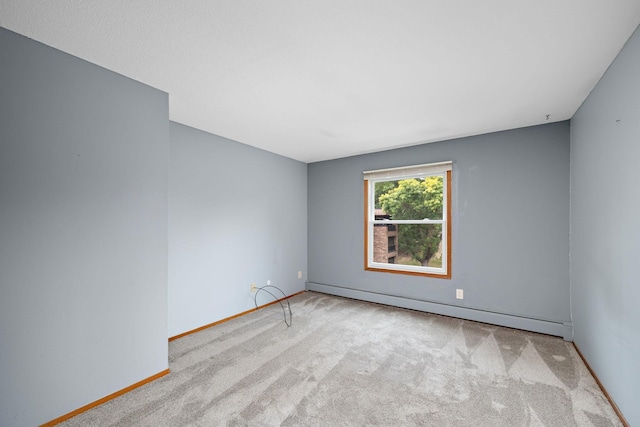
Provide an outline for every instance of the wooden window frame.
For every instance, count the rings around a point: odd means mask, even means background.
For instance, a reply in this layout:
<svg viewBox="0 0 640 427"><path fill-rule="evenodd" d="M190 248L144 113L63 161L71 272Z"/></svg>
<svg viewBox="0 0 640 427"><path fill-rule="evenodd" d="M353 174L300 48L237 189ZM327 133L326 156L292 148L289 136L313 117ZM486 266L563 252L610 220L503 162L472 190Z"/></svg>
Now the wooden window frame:
<svg viewBox="0 0 640 427"><path fill-rule="evenodd" d="M452 170L450 169L444 173L445 179L445 211L443 239L446 239L445 245L446 253L442 255L446 261L446 265L443 269L442 273L430 271L416 271L404 270L400 264L392 264L395 268L385 268L379 265L371 266L369 245L369 230L373 225L370 220L370 216L372 212L369 195L370 181L365 178L364 183L364 267L365 271L381 272L444 279L451 279L452 265L452 259L451 255L452 245L452 226L451 222L452 212L451 206L452 202L451 192L452 186Z"/></svg>

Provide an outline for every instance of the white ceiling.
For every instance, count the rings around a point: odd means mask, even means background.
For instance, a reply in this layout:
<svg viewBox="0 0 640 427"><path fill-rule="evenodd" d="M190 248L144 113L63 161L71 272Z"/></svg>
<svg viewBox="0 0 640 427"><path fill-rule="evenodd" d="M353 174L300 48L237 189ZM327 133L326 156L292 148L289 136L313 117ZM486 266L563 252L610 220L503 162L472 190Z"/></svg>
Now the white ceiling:
<svg viewBox="0 0 640 427"><path fill-rule="evenodd" d="M145 0L0 0L0 25L11 30L169 93L171 120L305 162L311 162L415 144L570 119L640 22L640 0L307 0Z"/></svg>

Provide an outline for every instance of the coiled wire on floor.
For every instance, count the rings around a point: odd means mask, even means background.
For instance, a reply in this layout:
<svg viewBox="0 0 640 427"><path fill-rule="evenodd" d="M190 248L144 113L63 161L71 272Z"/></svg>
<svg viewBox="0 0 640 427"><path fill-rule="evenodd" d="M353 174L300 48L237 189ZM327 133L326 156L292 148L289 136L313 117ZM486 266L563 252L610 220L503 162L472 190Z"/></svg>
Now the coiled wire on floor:
<svg viewBox="0 0 640 427"><path fill-rule="evenodd" d="M274 298L280 304L283 311L285 325L286 324L289 328L292 324L292 313L291 309L290 304L285 293L279 288L270 284L265 286L256 288L256 291L254 295L254 303L256 308L258 308L257 299L257 295L262 291L266 292ZM278 290L283 296L282 300L265 288L273 288ZM287 311L282 301L286 302L289 316L287 321Z"/></svg>

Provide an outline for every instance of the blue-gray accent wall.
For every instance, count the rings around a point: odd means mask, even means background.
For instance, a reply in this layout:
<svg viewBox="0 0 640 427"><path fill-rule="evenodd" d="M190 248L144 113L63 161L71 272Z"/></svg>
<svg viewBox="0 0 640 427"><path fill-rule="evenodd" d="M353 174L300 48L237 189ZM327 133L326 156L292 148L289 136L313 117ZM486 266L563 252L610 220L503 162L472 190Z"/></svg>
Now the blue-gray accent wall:
<svg viewBox="0 0 640 427"><path fill-rule="evenodd" d="M640 117L640 30L636 31L571 121L571 298L575 337L575 342L629 423L634 426L640 425L640 407L637 402L640 394L640 281L637 269L640 257Z"/></svg>
<svg viewBox="0 0 640 427"><path fill-rule="evenodd" d="M551 124L495 133L309 164L308 169L308 212L309 270L308 289L509 326L557 335L571 340L571 323L569 300L569 122ZM364 270L364 230L363 171L443 161L453 160L452 207L452 280L368 271ZM464 300L455 299L455 288L464 289Z"/></svg>
<svg viewBox="0 0 640 427"><path fill-rule="evenodd" d="M162 371L168 368L167 327L167 216L169 139L167 94L64 53L0 28L0 426L34 426L51 420Z"/></svg>
<svg viewBox="0 0 640 427"><path fill-rule="evenodd" d="M307 267L307 170L306 164L179 124L170 122L171 145L169 199L169 337L174 336L254 308L254 301L250 283L263 286L269 281L288 295L304 290ZM266 293L262 292L257 297L259 305L274 300ZM297 278L300 270L303 277Z"/></svg>

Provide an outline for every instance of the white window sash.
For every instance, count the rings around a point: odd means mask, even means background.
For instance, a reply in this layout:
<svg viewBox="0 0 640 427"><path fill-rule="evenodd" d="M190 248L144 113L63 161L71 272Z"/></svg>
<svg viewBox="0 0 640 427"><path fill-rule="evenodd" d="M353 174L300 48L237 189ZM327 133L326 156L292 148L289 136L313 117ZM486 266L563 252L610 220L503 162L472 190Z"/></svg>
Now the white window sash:
<svg viewBox="0 0 640 427"><path fill-rule="evenodd" d="M446 172L452 170L452 161L441 162L411 166L367 171L363 172L363 179L369 182L368 200L369 206L369 218L367 230L368 238L368 266L372 268L380 268L390 270L421 272L439 274L447 271L447 259L443 255L442 268L419 266L412 266L373 262L373 230L375 224L441 224L443 234L442 238L443 248L443 254L448 252L446 236L447 230L447 202L446 198L447 188ZM399 180L434 175L444 175L443 190L444 203L443 208L443 219L433 220L426 219L412 220L375 220L374 193L374 182Z"/></svg>

